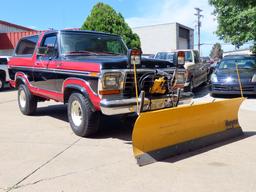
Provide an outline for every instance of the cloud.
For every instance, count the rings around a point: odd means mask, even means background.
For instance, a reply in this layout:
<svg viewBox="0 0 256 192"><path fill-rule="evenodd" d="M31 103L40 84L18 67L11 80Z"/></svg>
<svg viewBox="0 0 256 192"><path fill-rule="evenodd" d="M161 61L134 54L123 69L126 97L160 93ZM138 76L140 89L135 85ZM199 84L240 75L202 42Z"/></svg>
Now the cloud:
<svg viewBox="0 0 256 192"><path fill-rule="evenodd" d="M182 24L186 25L192 28L194 28L196 24L196 16L194 15L195 11L194 7L198 7L203 10L202 14L204 15L204 18L202 18L202 28L203 32L204 30L208 32L212 32L216 31L217 23L214 17L211 13L213 12L213 8L209 5L207 0L199 1L192 0L180 1L177 4L177 1L164 0L154 1L163 5L158 9L160 10L155 10L153 14L152 11L148 14L147 14L142 17L135 17L127 18L126 21L133 27L146 25L163 23L178 22Z"/></svg>
<svg viewBox="0 0 256 192"><path fill-rule="evenodd" d="M209 5L207 0L187 0L179 1L163 0L159 0L152 3L152 7L148 13L143 16L139 17L134 17L126 18L126 20L131 27L145 26L150 25L164 23L178 22L187 26L194 29L197 23L196 21L197 19L195 15L196 12L194 8L198 7L203 10L201 14L205 16L201 19L202 24L201 31L201 43L214 43L219 41L217 36L213 33L217 30L217 22L214 15L212 15L214 8ZM211 46L205 50L202 54L207 55ZM194 42L197 42L196 37ZM196 36L196 29L195 31L195 38ZM156 9L153 8L156 7Z"/></svg>

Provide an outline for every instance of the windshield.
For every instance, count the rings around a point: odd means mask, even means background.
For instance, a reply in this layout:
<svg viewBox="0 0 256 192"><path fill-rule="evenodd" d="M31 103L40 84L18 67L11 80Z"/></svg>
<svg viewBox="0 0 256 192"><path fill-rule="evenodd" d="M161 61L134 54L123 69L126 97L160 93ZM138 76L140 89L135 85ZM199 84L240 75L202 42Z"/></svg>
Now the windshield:
<svg viewBox="0 0 256 192"><path fill-rule="evenodd" d="M165 52L161 52L157 53L157 55L155 57L155 59L160 59L165 60L167 57L167 53Z"/></svg>
<svg viewBox="0 0 256 192"><path fill-rule="evenodd" d="M167 60L172 61L173 61L174 55L174 53L163 52L159 52L158 54L157 52L157 56L156 54L155 59Z"/></svg>
<svg viewBox="0 0 256 192"><path fill-rule="evenodd" d="M114 36L101 34L79 33L63 33L61 36L61 54L68 55L126 55L127 53L127 49L120 37Z"/></svg>
<svg viewBox="0 0 256 192"><path fill-rule="evenodd" d="M221 69L235 69L237 64L238 68L251 69L256 69L256 58L243 58L241 59L232 59L222 60L220 63L218 68Z"/></svg>

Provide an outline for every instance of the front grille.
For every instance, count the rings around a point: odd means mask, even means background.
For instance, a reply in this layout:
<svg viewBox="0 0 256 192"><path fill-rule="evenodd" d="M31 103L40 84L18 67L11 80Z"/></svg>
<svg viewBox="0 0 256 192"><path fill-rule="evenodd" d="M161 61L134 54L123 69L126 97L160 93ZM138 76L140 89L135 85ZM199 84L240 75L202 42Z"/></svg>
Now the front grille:
<svg viewBox="0 0 256 192"><path fill-rule="evenodd" d="M123 92L123 96L130 98L134 97L136 96L135 89L134 77L134 73L130 72L129 71L126 75L124 88ZM146 92L147 93L152 84L152 81L145 81L144 85L144 89ZM144 74L149 73L151 72L137 72L137 82L139 85L139 81Z"/></svg>
<svg viewBox="0 0 256 192"><path fill-rule="evenodd" d="M227 83L227 78L226 77L224 78L218 78L218 81L221 83ZM239 83L238 79L236 78L232 78L232 79L231 83L235 83L233 84ZM250 81L250 79L241 79L240 81L243 83L249 83Z"/></svg>
<svg viewBox="0 0 256 192"><path fill-rule="evenodd" d="M123 94L124 98L125 97L131 98L136 96L135 90L134 77L134 73L132 72L127 72L126 75L124 87ZM149 91L152 85L153 85L153 81L151 78L147 78L144 80L143 89L145 91L145 95L147 96L149 95ZM153 71L142 71L144 72L139 71L138 73L137 71L137 78L138 88L140 92L140 80L142 77L143 76L145 77L146 74L151 74L155 72ZM177 75L179 75L178 79L178 83L184 83L184 74L180 73ZM170 73L172 73L171 71Z"/></svg>
<svg viewBox="0 0 256 192"><path fill-rule="evenodd" d="M221 91L240 91L240 86L238 85L230 86L220 85L216 85L215 87L214 85L214 90ZM251 92L254 91L254 86L242 86L242 90L245 91Z"/></svg>

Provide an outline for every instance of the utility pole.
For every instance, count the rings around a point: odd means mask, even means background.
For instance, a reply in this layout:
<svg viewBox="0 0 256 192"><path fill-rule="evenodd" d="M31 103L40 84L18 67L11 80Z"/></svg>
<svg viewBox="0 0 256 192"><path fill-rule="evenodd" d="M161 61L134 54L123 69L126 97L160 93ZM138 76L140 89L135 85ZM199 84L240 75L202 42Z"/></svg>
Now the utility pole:
<svg viewBox="0 0 256 192"><path fill-rule="evenodd" d="M201 53L200 50L200 44L201 46L200 41L200 35L201 21L200 20L202 16L203 18L203 15L199 14L204 10L202 10L199 8L195 8L196 12L194 15L197 16L197 25L198 39L198 49L199 53Z"/></svg>

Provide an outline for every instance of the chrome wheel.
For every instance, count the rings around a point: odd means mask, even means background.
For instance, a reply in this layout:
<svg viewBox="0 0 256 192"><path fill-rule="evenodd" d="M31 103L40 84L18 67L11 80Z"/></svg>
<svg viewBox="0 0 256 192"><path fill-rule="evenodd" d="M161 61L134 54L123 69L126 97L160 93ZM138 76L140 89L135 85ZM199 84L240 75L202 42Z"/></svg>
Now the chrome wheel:
<svg viewBox="0 0 256 192"><path fill-rule="evenodd" d="M21 90L19 96L19 102L21 107L24 108L25 108L26 104L26 95L24 90Z"/></svg>
<svg viewBox="0 0 256 192"><path fill-rule="evenodd" d="M71 117L74 124L79 127L82 123L83 118L82 109L80 103L76 100L72 102L71 107Z"/></svg>

